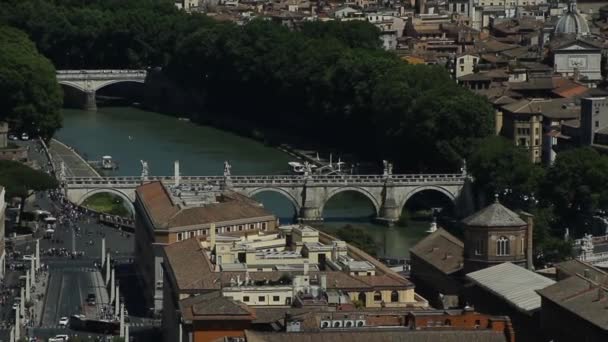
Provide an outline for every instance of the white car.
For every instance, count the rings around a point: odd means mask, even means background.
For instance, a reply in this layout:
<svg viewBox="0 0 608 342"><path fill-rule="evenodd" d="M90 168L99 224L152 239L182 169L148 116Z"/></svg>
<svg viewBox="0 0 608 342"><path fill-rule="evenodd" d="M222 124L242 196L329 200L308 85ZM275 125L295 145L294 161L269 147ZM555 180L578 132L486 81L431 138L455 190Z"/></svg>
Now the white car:
<svg viewBox="0 0 608 342"><path fill-rule="evenodd" d="M13 141L18 140L18 137L14 134L9 134L8 137L8 139Z"/></svg>
<svg viewBox="0 0 608 342"><path fill-rule="evenodd" d="M69 322L69 318L67 317L61 317L59 321L59 326L62 327L67 327ZM57 335L60 336L65 336L63 335Z"/></svg>
<svg viewBox="0 0 608 342"><path fill-rule="evenodd" d="M29 135L26 133L22 133L21 136L21 140L27 141L28 139L29 141Z"/></svg>
<svg viewBox="0 0 608 342"><path fill-rule="evenodd" d="M49 338L48 342L65 342L69 340L69 336L67 335L56 335L55 337Z"/></svg>
<svg viewBox="0 0 608 342"><path fill-rule="evenodd" d="M24 255L23 258L24 261L30 261L35 258L33 255Z"/></svg>

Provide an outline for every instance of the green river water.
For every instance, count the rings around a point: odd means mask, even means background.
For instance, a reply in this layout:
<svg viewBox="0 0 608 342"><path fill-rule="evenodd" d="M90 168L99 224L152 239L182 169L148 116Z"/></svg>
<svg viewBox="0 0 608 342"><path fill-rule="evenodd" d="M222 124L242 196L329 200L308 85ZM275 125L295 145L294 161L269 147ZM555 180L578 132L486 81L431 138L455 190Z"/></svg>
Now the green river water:
<svg viewBox="0 0 608 342"><path fill-rule="evenodd" d="M140 160L147 160L151 175L173 175L173 160L180 160L181 175L219 175L223 173L223 161L230 161L233 175L264 175L285 173L288 169L288 162L293 161L293 157L257 141L207 126L201 126L172 117L129 107L100 107L96 113L80 110L64 109L64 127L56 134L58 139L74 148L88 159L97 161L103 155L111 155L119 164L119 169L113 175L135 176L141 174ZM388 228L368 221L374 210L368 199L358 193L344 192L333 197L325 207L323 215L325 219L324 228L330 232L348 223L364 228L372 235L378 246L377 250L378 256L407 257L409 248L425 235L428 224L414 222L405 227ZM268 192L258 194L255 198L276 215L285 223L292 221L295 213L289 201L277 193Z"/></svg>

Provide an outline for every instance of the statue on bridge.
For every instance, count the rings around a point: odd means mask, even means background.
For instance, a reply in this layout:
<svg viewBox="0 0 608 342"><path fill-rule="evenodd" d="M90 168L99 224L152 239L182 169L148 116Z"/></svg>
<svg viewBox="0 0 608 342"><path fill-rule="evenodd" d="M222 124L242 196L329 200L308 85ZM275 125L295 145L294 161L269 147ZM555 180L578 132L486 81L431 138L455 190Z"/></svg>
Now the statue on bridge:
<svg viewBox="0 0 608 342"><path fill-rule="evenodd" d="M59 173L59 180L62 181L62 182L66 180L66 169L65 162L63 161L61 161Z"/></svg>
<svg viewBox="0 0 608 342"><path fill-rule="evenodd" d="M231 165L228 161L224 161L224 177L230 177L231 175L231 170L232 166Z"/></svg>
<svg viewBox="0 0 608 342"><path fill-rule="evenodd" d="M141 178L144 180L147 180L148 178L149 173L149 169L147 161L141 160L140 161L140 162L142 166Z"/></svg>
<svg viewBox="0 0 608 342"><path fill-rule="evenodd" d="M461 172L463 176L466 176L468 171L467 170L467 164L466 159L463 159L462 162Z"/></svg>
<svg viewBox="0 0 608 342"><path fill-rule="evenodd" d="M383 160L383 176L387 177L392 175L393 173L393 164L387 161L388 160Z"/></svg>

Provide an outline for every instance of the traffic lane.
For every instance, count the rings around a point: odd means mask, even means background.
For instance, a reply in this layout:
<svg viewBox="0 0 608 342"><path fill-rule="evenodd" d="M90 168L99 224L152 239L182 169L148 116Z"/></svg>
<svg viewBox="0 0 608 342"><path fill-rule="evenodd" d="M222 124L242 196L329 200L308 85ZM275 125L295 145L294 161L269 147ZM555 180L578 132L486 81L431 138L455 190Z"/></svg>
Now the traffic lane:
<svg viewBox="0 0 608 342"><path fill-rule="evenodd" d="M72 315L82 313L86 294L94 287L90 280L89 272L82 268L55 268L51 270L49 283L43 315L43 326L57 326L61 317L69 317Z"/></svg>
<svg viewBox="0 0 608 342"><path fill-rule="evenodd" d="M54 326L58 324L57 311L57 304L60 299L62 282L63 282L63 276L61 272L57 270L51 270L49 276L48 284L47 289L45 296L45 301L43 314L42 321L42 326Z"/></svg>
<svg viewBox="0 0 608 342"><path fill-rule="evenodd" d="M127 255L133 255L134 249L134 234L126 232L122 232L116 229L95 223L80 223L76 225L81 229L76 233L75 231L73 236L73 228L62 225L57 226L54 233L50 239L42 239L41 244L42 249L47 250L50 248L65 248L71 252L74 237L76 251L84 251L85 255L97 258L101 258L101 241L105 236L106 244L106 249L112 252L112 254Z"/></svg>

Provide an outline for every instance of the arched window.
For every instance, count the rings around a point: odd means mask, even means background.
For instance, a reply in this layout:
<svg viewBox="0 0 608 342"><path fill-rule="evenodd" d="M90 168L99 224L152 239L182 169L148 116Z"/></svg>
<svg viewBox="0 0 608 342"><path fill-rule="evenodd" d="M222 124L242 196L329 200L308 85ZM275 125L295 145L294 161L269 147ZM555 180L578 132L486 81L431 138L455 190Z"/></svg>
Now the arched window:
<svg viewBox="0 0 608 342"><path fill-rule="evenodd" d="M391 302L398 302L399 300L399 295L398 291L394 290L391 293Z"/></svg>
<svg viewBox="0 0 608 342"><path fill-rule="evenodd" d="M510 255L510 241L507 237L503 236L501 236L497 241L497 248L496 255L499 256L505 256Z"/></svg>
<svg viewBox="0 0 608 342"><path fill-rule="evenodd" d="M362 303L364 306L366 303L366 294L364 292L360 292L358 296L358 301Z"/></svg>
<svg viewBox="0 0 608 342"><path fill-rule="evenodd" d="M382 301L382 296L381 292L377 291L375 292L374 293L374 300L375 302L379 302Z"/></svg>

